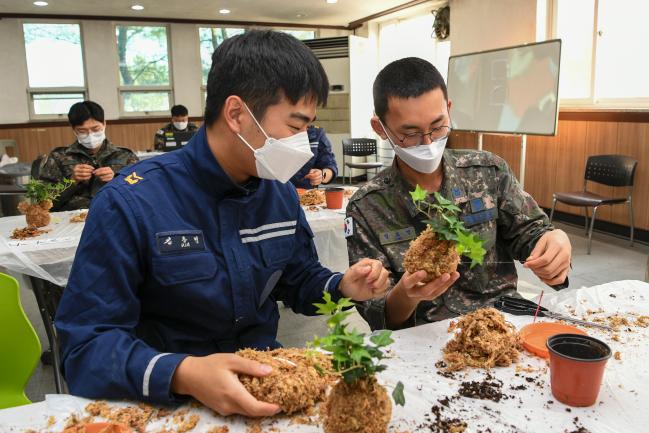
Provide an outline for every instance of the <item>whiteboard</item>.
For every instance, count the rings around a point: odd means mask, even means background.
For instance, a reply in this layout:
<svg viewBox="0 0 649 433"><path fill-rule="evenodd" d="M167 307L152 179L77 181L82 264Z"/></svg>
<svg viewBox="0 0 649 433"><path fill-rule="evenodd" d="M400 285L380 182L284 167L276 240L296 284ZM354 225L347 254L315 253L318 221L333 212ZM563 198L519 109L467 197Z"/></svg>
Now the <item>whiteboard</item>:
<svg viewBox="0 0 649 433"><path fill-rule="evenodd" d="M448 83L447 83L449 99L452 103L450 115L453 130L500 133L544 135L555 135L557 123L561 40L551 40L544 42L449 57Z"/></svg>

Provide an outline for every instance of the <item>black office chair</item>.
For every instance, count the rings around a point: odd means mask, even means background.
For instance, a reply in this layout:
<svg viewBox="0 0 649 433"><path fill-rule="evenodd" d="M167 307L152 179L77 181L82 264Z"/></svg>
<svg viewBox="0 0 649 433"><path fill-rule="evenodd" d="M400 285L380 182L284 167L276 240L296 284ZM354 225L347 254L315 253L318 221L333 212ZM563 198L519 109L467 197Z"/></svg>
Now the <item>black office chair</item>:
<svg viewBox="0 0 649 433"><path fill-rule="evenodd" d="M598 207L603 205L628 204L629 210L630 232L630 245L633 246L634 234L634 222L632 196L634 179L637 161L631 157L620 155L597 155L588 157L586 166L583 191L554 193L550 221L552 221L557 201L574 206L585 207L585 224L588 235L587 255L591 253L591 245L592 233ZM587 185L588 181L614 187L628 187L628 193L627 197L607 197L587 191ZM589 224L589 207L593 207L593 214Z"/></svg>
<svg viewBox="0 0 649 433"><path fill-rule="evenodd" d="M343 185L345 182L345 169L346 167L350 168L350 176L349 174L350 185L352 182L352 170L353 168L365 170L366 174L368 170L374 169L377 174L378 170L383 167L382 163L378 162L377 145L376 139L358 138L342 139L343 149ZM375 162L346 162L345 156L355 157L369 156L373 154L375 157Z"/></svg>

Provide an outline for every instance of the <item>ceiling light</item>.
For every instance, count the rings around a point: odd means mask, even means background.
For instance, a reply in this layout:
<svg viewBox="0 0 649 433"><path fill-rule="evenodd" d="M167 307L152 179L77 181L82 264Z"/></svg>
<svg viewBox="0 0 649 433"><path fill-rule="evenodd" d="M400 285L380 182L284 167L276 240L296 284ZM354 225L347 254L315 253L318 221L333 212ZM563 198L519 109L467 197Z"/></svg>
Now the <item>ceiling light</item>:
<svg viewBox="0 0 649 433"><path fill-rule="evenodd" d="M35 1L32 3L36 6L43 7L48 5L48 2L44 1Z"/></svg>
<svg viewBox="0 0 649 433"><path fill-rule="evenodd" d="M139 11L144 10L144 6L137 4L133 5L132 4L131 9L134 10Z"/></svg>
<svg viewBox="0 0 649 433"><path fill-rule="evenodd" d="M326 3L331 4L335 4L339 1L337 0L326 0Z"/></svg>
<svg viewBox="0 0 649 433"><path fill-rule="evenodd" d="M231 11L228 9L220 9L219 12L221 14L229 14Z"/></svg>
<svg viewBox="0 0 649 433"><path fill-rule="evenodd" d="M302 12L299 12L296 14L296 18L302 18L306 17L306 14Z"/></svg>

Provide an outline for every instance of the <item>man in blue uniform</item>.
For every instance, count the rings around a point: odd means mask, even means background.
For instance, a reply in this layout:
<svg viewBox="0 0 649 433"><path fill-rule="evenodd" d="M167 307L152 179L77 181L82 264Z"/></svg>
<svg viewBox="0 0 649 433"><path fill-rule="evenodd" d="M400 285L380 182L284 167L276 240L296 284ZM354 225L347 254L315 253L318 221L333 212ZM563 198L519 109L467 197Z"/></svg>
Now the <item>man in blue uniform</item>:
<svg viewBox="0 0 649 433"><path fill-rule="evenodd" d="M321 299L323 291L361 301L383 295L389 277L378 261L366 259L353 266L342 276L320 266L310 231L293 186L285 183L311 156L305 127L315 118L316 105L326 102L328 82L320 63L305 45L287 34L268 31L252 31L226 40L213 54L213 64L208 78L205 123L185 148L130 167L102 190L93 201L66 290L58 310L56 324L62 347L65 378L72 393L90 398L135 399L167 404L190 395L223 415L238 413L250 416L268 416L279 412L279 406L255 400L239 382L237 373L262 376L270 373L270 367L230 354L240 348L251 347L261 349L277 347L278 299L299 313L315 314L313 303Z"/></svg>
<svg viewBox="0 0 649 433"><path fill-rule="evenodd" d="M298 188L311 189L320 185L330 183L337 175L337 166L331 143L325 133L325 129L311 125L307 129L308 136L313 157L291 178L291 182Z"/></svg>

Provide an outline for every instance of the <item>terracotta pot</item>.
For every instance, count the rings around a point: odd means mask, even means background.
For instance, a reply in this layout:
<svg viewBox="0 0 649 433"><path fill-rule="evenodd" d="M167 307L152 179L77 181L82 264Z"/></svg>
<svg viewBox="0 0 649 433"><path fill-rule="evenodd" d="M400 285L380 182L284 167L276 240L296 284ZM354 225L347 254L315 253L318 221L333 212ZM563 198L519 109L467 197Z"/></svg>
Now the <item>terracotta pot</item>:
<svg viewBox="0 0 649 433"><path fill-rule="evenodd" d="M584 407L593 405L597 401L606 363L612 354L609 346L603 342L590 336L574 334L558 334L549 338L546 343L550 356L551 387L554 397L558 400L567 405L575 407Z"/></svg>
<svg viewBox="0 0 649 433"><path fill-rule="evenodd" d="M330 187L325 189L325 196L327 208L332 209L340 209L342 208L344 193L344 188L338 187Z"/></svg>
<svg viewBox="0 0 649 433"><path fill-rule="evenodd" d="M307 190L303 188L296 188L298 195L301 197Z"/></svg>

